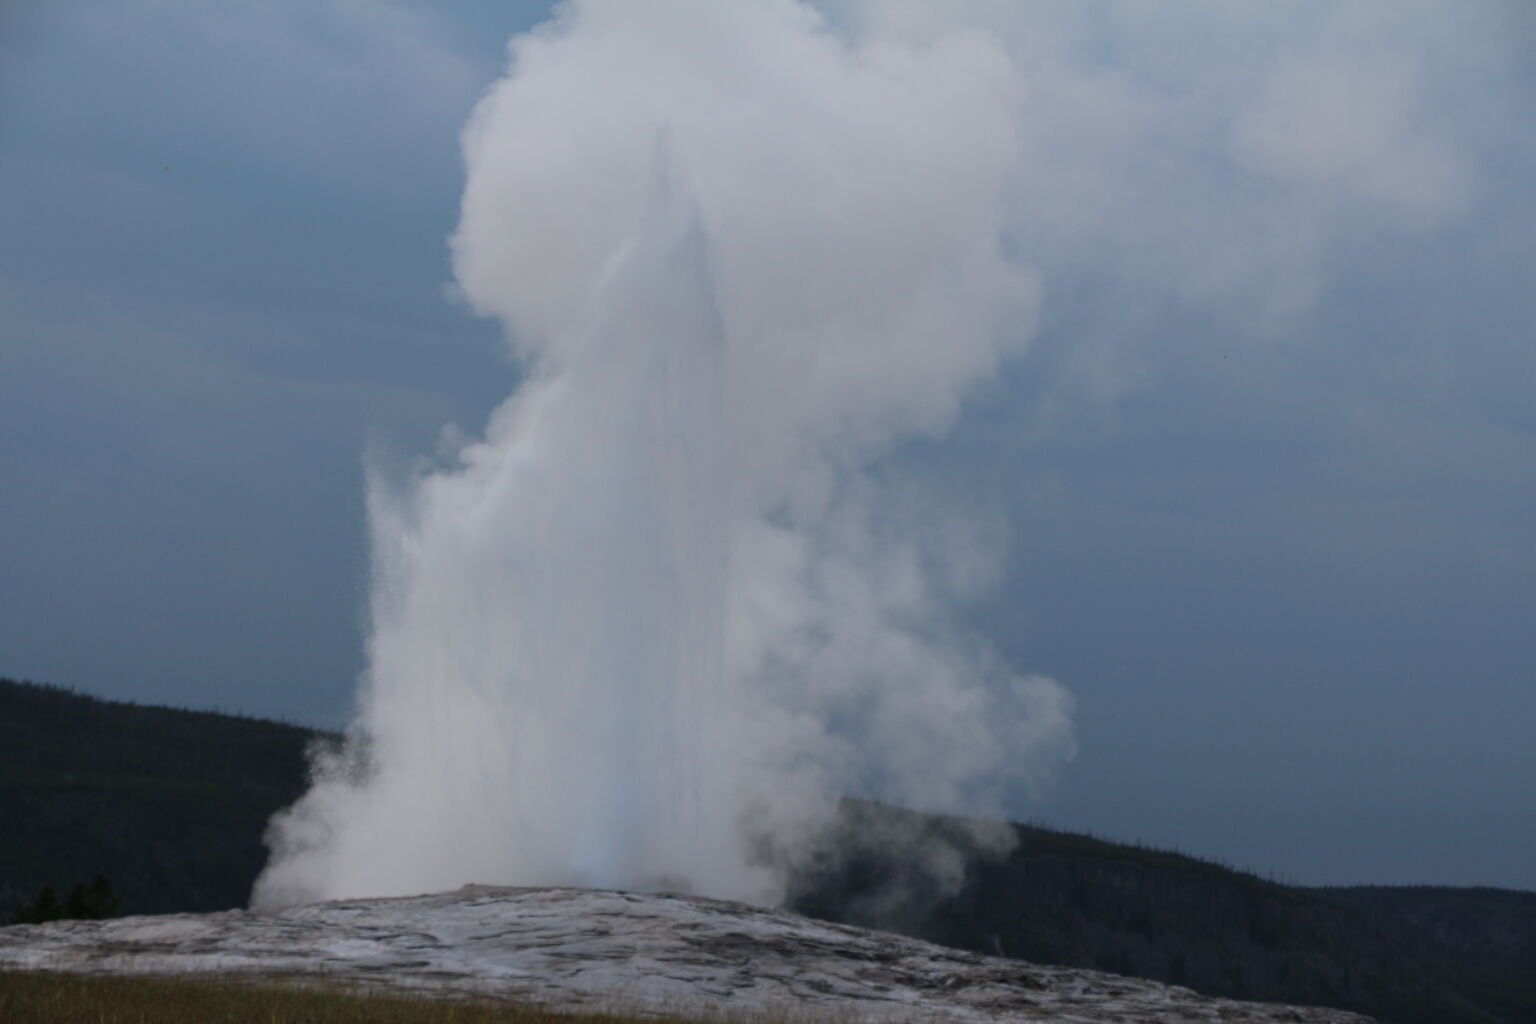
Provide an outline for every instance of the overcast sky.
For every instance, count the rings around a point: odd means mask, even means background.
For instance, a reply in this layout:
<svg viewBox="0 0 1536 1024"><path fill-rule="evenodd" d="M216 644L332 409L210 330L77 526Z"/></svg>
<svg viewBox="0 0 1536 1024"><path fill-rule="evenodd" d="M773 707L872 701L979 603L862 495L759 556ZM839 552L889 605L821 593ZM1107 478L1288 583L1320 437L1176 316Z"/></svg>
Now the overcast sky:
<svg viewBox="0 0 1536 1024"><path fill-rule="evenodd" d="M968 611L1020 671L1049 673L1076 695L1079 752L1047 798L1017 814L1122 839L1140 839L1311 883L1453 883L1536 888L1536 137L1536 17L1522 0L1259 3L849 3L826 4L833 31L915 39L975 23L1002 41L1028 84L1007 246L1043 280L1042 318L1030 349L973 399L949 437L912 444L889 459L890 471L994 509L1010 550L997 590ZM0 673L118 698L233 710L334 727L347 720L368 577L363 502L364 451L399 466L433 452L447 423L473 434L518 380L498 328L455 303L447 247L463 182L457 136L474 103L503 71L506 38L545 19L547 4L469 5L345 0L227 3L61 0L0 8Z"/></svg>

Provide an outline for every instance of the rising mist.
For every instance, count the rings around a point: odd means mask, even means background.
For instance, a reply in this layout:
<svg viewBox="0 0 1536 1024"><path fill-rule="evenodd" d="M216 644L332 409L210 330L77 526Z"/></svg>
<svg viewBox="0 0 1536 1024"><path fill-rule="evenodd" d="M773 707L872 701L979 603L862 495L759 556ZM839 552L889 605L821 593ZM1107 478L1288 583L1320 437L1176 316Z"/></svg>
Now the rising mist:
<svg viewBox="0 0 1536 1024"><path fill-rule="evenodd" d="M510 73L482 100L463 135L467 180L453 249L458 287L475 311L499 318L526 373L477 441L401 486L375 481L369 501L375 555L368 668L345 746L317 757L313 790L272 824L273 857L253 896L258 905L439 890L470 882L677 888L768 903L781 897L785 870L813 852L840 794L852 792L929 809L986 811L1042 780L1072 749L1069 695L1048 678L1016 675L949 613L952 596L985 583L997 554L939 496L921 500L871 468L903 438L944 433L968 392L1027 344L1039 295L1033 272L1004 256L999 203L1017 146L1015 109L1023 90L1008 57L985 36L957 34L918 44L848 42L792 0L750 2L585 0L563 6L557 22L513 41Z"/></svg>

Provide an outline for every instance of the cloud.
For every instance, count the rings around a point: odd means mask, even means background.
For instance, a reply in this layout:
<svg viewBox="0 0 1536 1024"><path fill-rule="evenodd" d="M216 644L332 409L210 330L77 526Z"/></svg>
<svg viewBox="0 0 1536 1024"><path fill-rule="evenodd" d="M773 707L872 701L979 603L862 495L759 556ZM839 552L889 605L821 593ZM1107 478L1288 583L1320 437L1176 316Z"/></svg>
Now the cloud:
<svg viewBox="0 0 1536 1024"><path fill-rule="evenodd" d="M1453 212L1465 201L1467 170L1450 147L1413 123L1419 71L1410 59L1368 61L1351 52L1331 58L1298 59L1272 71L1259 97L1239 112L1232 126L1232 145L1237 160L1253 170L1302 185L1339 192L1344 200L1363 199L1389 204L1407 218L1432 223Z"/></svg>
<svg viewBox="0 0 1536 1024"><path fill-rule="evenodd" d="M1094 402L1123 394L1146 374L1149 353L1139 352L1124 319L1144 322L1174 304L1219 317L1229 340L1274 338L1315 306L1341 268L1339 250L1363 236L1420 235L1464 215L1477 200L1476 154L1458 128L1465 33L1448 32L1444 4L1384 5L1370 1L1281 5L1117 2L1009 4L980 0L943 5L872 1L831 4L838 19L876 37L923 39L961 27L991 32L1017 67L1026 98L1017 107L1018 156L1009 183L1008 227L1019 251L1039 265L1047 280L1048 303L1091 303L1114 323L1078 325L1100 337L1077 345L1078 387Z"/></svg>

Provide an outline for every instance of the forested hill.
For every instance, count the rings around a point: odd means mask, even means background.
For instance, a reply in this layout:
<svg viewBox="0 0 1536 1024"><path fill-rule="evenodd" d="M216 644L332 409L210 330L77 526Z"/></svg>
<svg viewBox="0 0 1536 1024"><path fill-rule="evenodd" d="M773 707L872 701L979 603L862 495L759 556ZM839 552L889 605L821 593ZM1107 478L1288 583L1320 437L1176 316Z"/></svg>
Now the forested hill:
<svg viewBox="0 0 1536 1024"><path fill-rule="evenodd" d="M1491 889L1400 887L1321 889L1289 886L1189 856L1031 826L1013 825L1018 843L1007 857L970 857L966 885L956 894L937 892L930 875L912 868L924 847L967 845L963 821L852 802L846 809L840 859L800 881L794 907L813 916L892 930L984 953L1096 968L1189 986L1201 992L1255 1000L1343 1008L1370 1014L1386 1024L1530 1024L1536 1020L1536 893Z"/></svg>
<svg viewBox="0 0 1536 1024"><path fill-rule="evenodd" d="M61 889L104 873L111 881L124 913L221 910L243 905L266 856L261 835L273 811L293 801L305 786L305 747L322 734L296 726L225 714L107 701L55 687L0 679L0 923L8 923L16 906L33 899L45 883Z"/></svg>
<svg viewBox="0 0 1536 1024"><path fill-rule="evenodd" d="M839 856L794 880L793 909L830 919L882 927L965 948L1042 962L1094 967L1183 984L1211 994L1360 1010L1388 1024L1528 1024L1536 1019L1536 894L1486 889L1407 888L1309 889L1286 886L1191 857L1036 827L1014 826L1018 845L1003 859L974 852L959 892L941 892L916 863L936 845L966 848L968 831L959 821L849 800L840 829ZM47 883L59 890L106 874L125 913L219 910L243 905L266 856L261 837L270 814L295 800L305 785L305 748L325 734L265 720L101 700L59 688L0 679L0 924Z"/></svg>

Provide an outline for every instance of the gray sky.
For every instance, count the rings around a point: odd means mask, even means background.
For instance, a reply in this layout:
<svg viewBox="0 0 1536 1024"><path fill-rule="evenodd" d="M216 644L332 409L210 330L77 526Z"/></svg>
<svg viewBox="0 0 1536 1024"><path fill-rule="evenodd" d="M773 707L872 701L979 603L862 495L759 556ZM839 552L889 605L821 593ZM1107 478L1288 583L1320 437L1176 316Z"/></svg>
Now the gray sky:
<svg viewBox="0 0 1536 1024"><path fill-rule="evenodd" d="M988 4L943 6L945 20L985 19L1032 83L1025 122L1034 150L1017 185L1011 247L1041 270L1045 299L1034 347L978 395L950 437L907 446L891 470L1004 511L1011 551L1001 587L969 611L1019 670L1050 673L1076 694L1079 753L1046 800L1019 815L1184 849L1304 881L1536 885L1536 409L1535 138L1527 120L1536 98L1536 22L1519 2L1276 5ZM542 19L544 4L514 4L492 15L449 4L65 2L0 13L0 472L0 671L116 697L341 724L361 661L360 617L367 581L361 476L365 448L401 463L432 452L444 423L473 432L517 381L495 328L451 302L446 238L458 216L458 128L501 68L505 37ZM939 4L828 5L839 28L933 32Z"/></svg>

